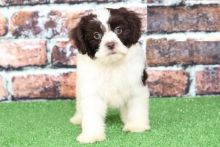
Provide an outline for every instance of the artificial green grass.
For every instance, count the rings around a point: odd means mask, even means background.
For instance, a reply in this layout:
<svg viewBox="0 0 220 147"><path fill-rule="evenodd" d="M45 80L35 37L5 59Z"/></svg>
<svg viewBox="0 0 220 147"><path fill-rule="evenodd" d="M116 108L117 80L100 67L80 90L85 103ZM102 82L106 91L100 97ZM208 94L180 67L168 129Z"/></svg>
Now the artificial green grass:
<svg viewBox="0 0 220 147"><path fill-rule="evenodd" d="M83 145L86 146L95 146L102 147L106 146L113 147L145 147L152 146L173 147L210 146L220 146L220 97L203 97L201 98L188 98L184 99L180 98L158 99L150 99L150 109L151 131L140 133L125 133L121 131L123 126L119 118L119 113L115 110L108 112L106 133L107 139L103 142L97 143L90 145ZM75 103L74 101L67 100L65 101L30 102L22 102L0 103L0 147L7 147L9 146L16 147L34 146L39 147L75 147L80 146L75 139L81 130L79 126L75 126L69 123L69 119L73 114Z"/></svg>

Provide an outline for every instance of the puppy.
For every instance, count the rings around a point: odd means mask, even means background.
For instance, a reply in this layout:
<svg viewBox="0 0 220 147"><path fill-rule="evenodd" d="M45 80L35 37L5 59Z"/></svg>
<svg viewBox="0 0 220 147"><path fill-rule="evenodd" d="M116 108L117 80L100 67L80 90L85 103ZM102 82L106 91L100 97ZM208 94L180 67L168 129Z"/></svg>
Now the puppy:
<svg viewBox="0 0 220 147"><path fill-rule="evenodd" d="M115 107L119 109L122 122L124 123L123 131L134 132L142 132L150 129L148 106L149 92L148 87L144 83L146 77L145 72L145 54L138 41L141 34L141 21L137 14L124 8L118 9L105 9L94 11L90 14L83 16L78 24L70 33L70 38L74 40L79 52L77 56L77 76L76 91L77 95L76 102L76 114L69 120L74 124L80 124L82 127L82 132L76 139L81 143L92 143L98 141L103 141L105 138L105 118L108 107Z"/></svg>

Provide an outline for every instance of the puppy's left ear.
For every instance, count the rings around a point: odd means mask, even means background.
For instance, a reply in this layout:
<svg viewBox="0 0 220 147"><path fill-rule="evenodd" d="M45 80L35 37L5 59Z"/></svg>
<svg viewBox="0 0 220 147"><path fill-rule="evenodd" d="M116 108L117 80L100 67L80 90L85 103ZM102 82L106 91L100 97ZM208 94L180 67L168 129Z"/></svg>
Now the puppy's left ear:
<svg viewBox="0 0 220 147"><path fill-rule="evenodd" d="M129 10L125 8L119 8L120 12L122 12L124 16L124 18L125 18L129 25L129 32L130 30L129 36L130 34L129 41L132 45L133 44L137 43L141 35L141 17L140 19L139 14L133 11Z"/></svg>

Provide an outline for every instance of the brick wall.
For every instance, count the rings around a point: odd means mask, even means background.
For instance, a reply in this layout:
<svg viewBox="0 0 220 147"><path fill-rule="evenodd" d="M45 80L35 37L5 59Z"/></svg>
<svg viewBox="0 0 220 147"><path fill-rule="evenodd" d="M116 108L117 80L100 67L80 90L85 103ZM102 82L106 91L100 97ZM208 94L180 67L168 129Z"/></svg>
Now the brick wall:
<svg viewBox="0 0 220 147"><path fill-rule="evenodd" d="M220 75L219 71L220 67L220 0L145 0L148 2L147 41L147 51L148 65L158 72L163 72L149 79L154 81L153 85L160 87L158 88L152 89L152 93L156 95L177 96L185 95L189 96L202 95L212 95L220 93L220 83L219 79ZM154 80L158 75L162 79Z"/></svg>
<svg viewBox="0 0 220 147"><path fill-rule="evenodd" d="M68 31L76 25L82 15L92 9L96 9L106 7L126 7L139 13L142 19L143 26L142 27L143 34L141 40L143 43L143 49L146 49L147 62L149 66L147 70L149 74L148 82L152 96L187 96L220 94L220 88L220 0L122 0L86 0L4 0L0 0L0 100L40 99L73 98L75 95L75 86L76 50L67 37Z"/></svg>

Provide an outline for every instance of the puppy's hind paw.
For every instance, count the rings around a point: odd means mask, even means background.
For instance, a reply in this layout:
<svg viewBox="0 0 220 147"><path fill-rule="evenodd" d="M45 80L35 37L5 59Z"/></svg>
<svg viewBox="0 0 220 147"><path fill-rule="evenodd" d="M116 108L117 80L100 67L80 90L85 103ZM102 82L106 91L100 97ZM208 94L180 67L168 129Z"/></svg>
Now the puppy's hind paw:
<svg viewBox="0 0 220 147"><path fill-rule="evenodd" d="M143 132L147 130L150 130L150 126L149 125L145 125L135 124L130 123L126 124L123 128L123 131L128 132Z"/></svg>
<svg viewBox="0 0 220 147"><path fill-rule="evenodd" d="M83 144L94 143L98 141L102 141L105 140L105 134L100 134L94 135L96 134L91 134L81 133L77 138L77 140L78 142Z"/></svg>

